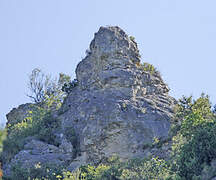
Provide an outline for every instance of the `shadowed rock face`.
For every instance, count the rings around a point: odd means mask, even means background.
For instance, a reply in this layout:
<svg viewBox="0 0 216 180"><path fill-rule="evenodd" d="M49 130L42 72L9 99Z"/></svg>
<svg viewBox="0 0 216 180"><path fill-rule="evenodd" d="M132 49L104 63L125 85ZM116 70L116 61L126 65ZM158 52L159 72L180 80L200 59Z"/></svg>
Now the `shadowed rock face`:
<svg viewBox="0 0 216 180"><path fill-rule="evenodd" d="M121 159L126 159L138 157L144 157L147 153L145 149L146 144L152 143L155 137L164 140L168 137L168 133L170 126L170 120L173 114L172 108L175 100L168 95L169 90L158 72L146 71L140 63L140 57L136 42L118 27L101 27L94 37L90 45L90 50L87 55L78 65L76 69L76 74L78 81L78 85L72 89L72 91L65 100L60 110L61 114L57 117L61 122L61 130L54 136L58 137L59 146L50 145L37 139L31 138L20 152L7 164L3 166L5 173L9 175L11 164L17 162L21 162L24 168L32 167L38 162L45 163L47 162L59 165L66 165L70 171L85 163L97 163L102 162L112 155L118 155ZM26 115L29 105L23 105L8 114L8 119L9 123L13 123L20 122ZM76 142L70 139L70 134L74 131L77 138ZM55 116L60 113L54 112Z"/></svg>
<svg viewBox="0 0 216 180"><path fill-rule="evenodd" d="M145 155L144 145L148 143L152 143L153 138L166 139L170 126L170 119L172 116L172 110L174 99L168 96L168 87L162 80L158 72L145 72L140 64L140 56L136 43L127 36L125 32L118 27L101 27L90 44L90 53L77 65L76 73L79 84L70 94L65 101L62 108L67 110L62 116L62 125L63 129L67 127L74 127L76 133L79 138L79 149L86 162L93 162L97 163L115 154L124 159L134 157L141 157Z"/></svg>

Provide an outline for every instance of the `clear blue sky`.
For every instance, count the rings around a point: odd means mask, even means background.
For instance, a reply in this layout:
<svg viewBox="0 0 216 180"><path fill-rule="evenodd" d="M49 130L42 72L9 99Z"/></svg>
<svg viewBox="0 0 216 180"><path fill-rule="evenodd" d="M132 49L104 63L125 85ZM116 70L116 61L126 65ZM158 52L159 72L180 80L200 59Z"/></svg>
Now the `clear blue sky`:
<svg viewBox="0 0 216 180"><path fill-rule="evenodd" d="M113 25L118 25L128 33L136 38L143 60L153 64L159 69L164 79L168 84L171 89L170 94L176 98L186 95L193 95L197 97L203 92L209 94L213 103L216 103L216 88L215 81L216 61L216 0L210 0L109 0L107 1L96 0L0 0L0 124L5 122L5 115L11 108L30 101L25 95L28 91L27 87L28 75L34 67L40 68L56 77L59 72L63 72L75 77L75 68L77 64L85 55L85 51L88 47L93 36L100 26Z"/></svg>

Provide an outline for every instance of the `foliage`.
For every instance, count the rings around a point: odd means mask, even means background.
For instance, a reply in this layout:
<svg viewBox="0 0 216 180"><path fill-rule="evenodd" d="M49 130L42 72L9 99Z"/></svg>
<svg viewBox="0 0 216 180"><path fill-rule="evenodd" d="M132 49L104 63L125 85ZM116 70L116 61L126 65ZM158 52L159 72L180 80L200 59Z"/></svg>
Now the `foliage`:
<svg viewBox="0 0 216 180"><path fill-rule="evenodd" d="M105 175L104 175L106 171L108 171L110 168L110 166L104 165L102 164L96 167L89 165L81 167L81 175L87 180L96 180L105 179L103 180L107 179Z"/></svg>
<svg viewBox="0 0 216 180"><path fill-rule="evenodd" d="M79 80L75 79L71 82L64 83L64 85L62 87L62 91L67 93L68 95L73 89L73 88L77 86L78 85L78 81Z"/></svg>
<svg viewBox="0 0 216 180"><path fill-rule="evenodd" d="M141 67L145 72L150 72L151 74L155 74L156 72L156 71L155 67L151 64L145 62L145 63L142 64Z"/></svg>
<svg viewBox="0 0 216 180"><path fill-rule="evenodd" d="M3 157L5 161L9 160L22 149L25 143L25 139L28 137L35 137L50 144L56 144L54 135L53 135L55 130L59 127L59 123L58 119L54 118L51 113L51 110L49 109L37 106L37 107L34 111L30 111L28 117L25 118L22 122L15 124L12 126L8 125L8 128L10 128L10 135L9 133L4 143L4 151L7 152L7 157Z"/></svg>
<svg viewBox="0 0 216 180"><path fill-rule="evenodd" d="M133 36L129 36L129 37L131 41L135 42L135 37Z"/></svg>
<svg viewBox="0 0 216 180"><path fill-rule="evenodd" d="M81 167L81 173L86 179L87 180L102 180L100 179L107 180L145 180L152 179L150 180L167 179L178 179L178 175L172 174L168 166L167 162L163 160L156 157L153 157L145 159L132 159L125 162L121 162L118 158L114 157L114 159L113 159L106 164L101 164L96 167L90 165Z"/></svg>
<svg viewBox="0 0 216 180"><path fill-rule="evenodd" d="M0 154L2 152L3 146L3 142L6 138L6 129L2 129L4 128L0 129Z"/></svg>
<svg viewBox="0 0 216 180"><path fill-rule="evenodd" d="M152 158L145 159L140 161L141 160L133 160L128 162L127 166L123 169L121 177L121 179L130 180L135 180L150 179L154 180L159 179L165 179L166 176L169 176L169 170L167 165L165 161L156 157L152 157Z"/></svg>
<svg viewBox="0 0 216 180"><path fill-rule="evenodd" d="M20 180L56 180L59 178L55 177L58 175L60 176L62 175L63 167L61 166L56 166L49 164L42 165L39 163L34 165L36 166L29 168L23 168L21 163L17 162L19 163L13 164L12 169L12 176L7 179L11 180L15 180L13 179Z"/></svg>
<svg viewBox="0 0 216 180"><path fill-rule="evenodd" d="M211 104L209 98L209 96L202 93L200 98L199 98L196 100L192 100L192 96L188 97L188 98L184 96L179 101L179 102L176 107L176 117L181 120L186 117L186 116L191 114L192 112L196 112L200 114L203 118L207 119L211 119L214 118L213 114L211 110Z"/></svg>
<svg viewBox="0 0 216 180"><path fill-rule="evenodd" d="M181 177L187 179L191 179L200 175L205 165L210 165L211 160L216 159L216 141L215 143L216 135L216 121L214 115L211 110L211 105L208 97L203 94L197 100L192 102L192 97L184 98L179 102L176 114L180 123L179 129L173 139L173 162L175 162L173 168Z"/></svg>
<svg viewBox="0 0 216 180"><path fill-rule="evenodd" d="M65 93L61 90L63 85L70 82L70 76L60 73L59 76L58 80L56 79L53 80L50 75L47 75L43 73L40 69L36 68L35 67L29 77L28 89L29 87L30 92L27 96L36 103L40 103L46 101L46 100L51 98L54 97L59 99L59 101L62 101L65 95Z"/></svg>
<svg viewBox="0 0 216 180"><path fill-rule="evenodd" d="M3 151L1 155L1 161L5 163L9 162L19 151L23 149L25 144L27 143L27 139L31 138L35 138L48 143L49 144L60 145L56 141L55 135L54 135L60 126L60 121L55 117L54 119L53 112L60 108L66 93L61 90L62 86L67 82L70 82L70 77L62 73L59 74L59 80L52 80L49 75L45 75L40 69L34 69L29 77L30 78L29 83L29 87L32 94L28 96L36 103L31 106L33 107L31 111L29 111L27 117L20 122L12 124L7 124L6 130L8 133L6 138L3 144ZM25 168L23 171L27 171ZM26 174L24 172L20 174Z"/></svg>
<svg viewBox="0 0 216 180"><path fill-rule="evenodd" d="M94 166L90 165L82 166L77 170L73 172L66 171L63 167L56 167L48 164L46 165L37 164L33 167L27 169L22 167L22 165L18 163L13 165L12 170L12 177L8 178L8 180L12 179L23 180L33 179L38 180L50 180L48 179L55 180L114 180L150 180L148 179L155 180L163 180L161 179L172 180L170 179L180 180L176 174L172 174L168 165L165 161L156 157L149 158L145 159L132 159L126 162L122 162L116 157L112 157L114 158L109 159L106 164L99 164L98 166Z"/></svg>
<svg viewBox="0 0 216 180"><path fill-rule="evenodd" d="M95 166L91 165L81 166L76 172L69 172L60 167L54 167L51 165L44 165L38 164L31 168L25 169L19 164L14 164L12 168L12 179L46 179L69 180L148 180L161 179L171 180L204 179L209 179L216 175L216 168L212 168L211 164L213 159L216 159L216 111L212 111L211 104L207 95L203 94L198 99L194 100L190 97L184 97L179 100L175 108L175 116L172 123L171 133L172 143L172 151L170 160L159 159L158 157L150 157L143 159L133 159L123 162L115 156L105 161L106 163ZM58 80L51 80L50 76L45 75L38 69L34 69L30 77L29 87L32 93L29 97L36 103L35 107L22 122L7 126L8 133L6 138L6 130L0 130L0 152L3 144L3 151L1 157L3 163L9 161L24 147L27 137L37 138L50 144L59 145L54 135L60 126L59 120L53 117L52 112L61 106L64 96L72 91L78 84L77 80L70 82L70 77L61 73ZM79 144L73 127L67 127L64 132L67 138L72 144L75 149L75 155L79 150ZM160 148L164 142L156 137L151 144L144 144L145 148ZM152 74L156 73L154 66L145 62L141 67L146 71ZM122 109L127 110L126 104L122 104ZM4 155L4 150L7 155Z"/></svg>
<svg viewBox="0 0 216 180"><path fill-rule="evenodd" d="M55 177L59 180L86 180L86 177L85 179L84 175L81 174L81 170L79 169L74 172L64 171L63 172L62 174L64 175L58 175Z"/></svg>
<svg viewBox="0 0 216 180"><path fill-rule="evenodd" d="M42 166L39 164L35 165L35 167L30 169L23 169L21 165L17 165L13 166L13 177L16 177L16 179L41 179L74 180L133 180L149 180L149 179L153 180L164 179L169 180L173 179L177 180L180 178L176 175L171 173L167 163L163 160L156 157L149 158L145 159L132 159L125 162L121 162L118 157L113 157L108 160L106 164L99 164L98 166L94 166L90 165L82 166L77 170L73 172L66 171L62 168L57 168L50 166Z"/></svg>
<svg viewBox="0 0 216 180"><path fill-rule="evenodd" d="M9 177L4 177L5 179L10 180L15 180L13 179L20 180L86 180L86 179L83 174L82 174L80 169L79 169L74 172L70 172L64 169L63 166L58 166L50 164L43 164L43 165L39 163L35 164L34 167L28 168L23 168L21 164L22 163L17 162L19 163L13 164L12 169L12 175Z"/></svg>

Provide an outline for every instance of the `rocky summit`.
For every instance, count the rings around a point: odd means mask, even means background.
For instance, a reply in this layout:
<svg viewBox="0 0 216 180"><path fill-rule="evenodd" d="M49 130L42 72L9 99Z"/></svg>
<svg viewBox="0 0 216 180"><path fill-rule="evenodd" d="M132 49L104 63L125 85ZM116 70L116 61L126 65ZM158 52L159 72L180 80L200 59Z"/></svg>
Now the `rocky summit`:
<svg viewBox="0 0 216 180"><path fill-rule="evenodd" d="M76 72L77 84L68 95L65 99L62 106L58 112L54 112L54 116L60 121L59 129L54 136L59 143L56 145L52 145L39 139L28 137L24 146L24 149L17 153L8 163L3 166L6 172L10 173L10 162L19 161L25 167L33 166L37 162L44 163L49 162L49 163L66 165L68 169L73 170L83 164L95 164L106 161L110 157L116 155L122 159L144 157L148 155L147 145L153 143L154 139L158 139L162 141L167 139L173 112L174 99L168 95L169 89L162 79L159 72L154 69L152 65L146 64L141 64L140 59L141 59L137 45L133 37L129 37L123 30L116 26L110 27L101 27L90 44L90 47L85 58L77 65ZM17 122L16 114L24 111L19 108L9 112L10 122ZM71 138L70 133L77 138ZM26 111L30 108L25 107Z"/></svg>
<svg viewBox="0 0 216 180"><path fill-rule="evenodd" d="M131 38L122 30L118 27L101 27L90 44L90 53L77 65L76 73L79 84L70 94L65 101L62 108L68 109L61 117L63 129L67 127L73 127L79 139L80 152L84 156L87 162L98 162L115 154L123 158L139 157L144 155L143 146L152 142L155 137L161 139L167 138L170 125L170 119L172 116L172 111L173 99L168 96L168 87L162 80L158 72L145 71L140 62L140 57L136 42Z"/></svg>

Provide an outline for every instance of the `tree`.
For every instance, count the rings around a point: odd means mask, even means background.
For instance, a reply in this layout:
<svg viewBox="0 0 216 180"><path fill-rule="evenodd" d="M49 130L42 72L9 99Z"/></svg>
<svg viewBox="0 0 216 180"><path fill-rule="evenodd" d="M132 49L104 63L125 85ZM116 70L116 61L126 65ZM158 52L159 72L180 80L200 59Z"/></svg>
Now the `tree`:
<svg viewBox="0 0 216 180"><path fill-rule="evenodd" d="M215 143L216 135L216 119L214 114L211 109L211 104L208 95L202 94L200 95L202 96L195 100L192 100L192 96L188 98L184 97L178 102L176 115L181 123L176 134L173 138L172 151L172 155L173 167L176 171L178 175L185 179L193 179L199 176L201 180L201 174L205 165L210 166L211 161L216 158L216 141Z"/></svg>
<svg viewBox="0 0 216 180"><path fill-rule="evenodd" d="M35 103L40 103L46 101L46 100L54 97L61 101L62 101L65 95L66 95L65 92L62 91L62 86L66 83L70 83L71 77L62 73L59 74L59 78L57 79L52 79L50 75L47 75L37 68L35 68L35 70L34 68L29 76L28 89L29 87L30 94L27 94L28 97Z"/></svg>

